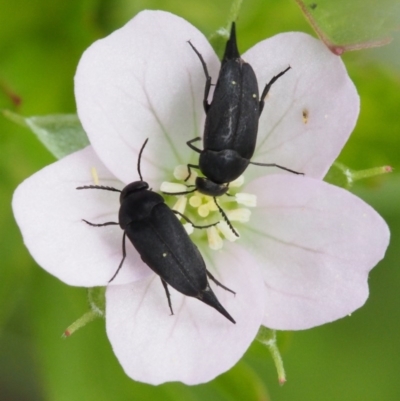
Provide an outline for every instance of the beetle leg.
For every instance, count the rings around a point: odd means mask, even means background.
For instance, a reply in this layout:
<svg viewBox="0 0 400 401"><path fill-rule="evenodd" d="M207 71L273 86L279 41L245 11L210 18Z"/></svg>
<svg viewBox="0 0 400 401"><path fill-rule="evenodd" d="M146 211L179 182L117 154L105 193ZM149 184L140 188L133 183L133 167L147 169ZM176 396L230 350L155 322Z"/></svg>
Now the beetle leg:
<svg viewBox="0 0 400 401"><path fill-rule="evenodd" d="M194 138L186 142L189 147L193 150L198 153L201 153L202 151L191 144L198 141L202 138L198 137L195 137L197 138Z"/></svg>
<svg viewBox="0 0 400 401"><path fill-rule="evenodd" d="M270 89L274 82L275 82L291 68L290 66L272 78L266 85L262 93L259 104L259 112L260 116L264 107L264 101Z"/></svg>
<svg viewBox="0 0 400 401"><path fill-rule="evenodd" d="M207 276L218 286L219 286L227 291L232 293L232 294L236 295L236 292L235 292L227 287L225 286L216 279L215 278L208 270L206 270Z"/></svg>
<svg viewBox="0 0 400 401"><path fill-rule="evenodd" d="M218 222L211 224L203 226L199 226L194 224L190 219L183 214L178 211L172 209L172 212L176 214L181 216L183 218L195 228L202 229L208 228L214 226L218 224Z"/></svg>
<svg viewBox="0 0 400 401"><path fill-rule="evenodd" d="M191 168L194 168L199 169L199 166L198 165L188 164L187 165L188 171L188 175L185 179L184 181L186 182L190 177L191 175Z"/></svg>
<svg viewBox="0 0 400 401"><path fill-rule="evenodd" d="M167 284L164 280L160 277L162 283L165 290L168 301L168 303L171 313L171 315L174 315L171 302L170 295Z"/></svg>
<svg viewBox="0 0 400 401"><path fill-rule="evenodd" d="M122 243L122 251L123 257L116 271L112 277L109 281L109 283L114 280L118 273L122 267L124 261L126 257L126 248L125 246L126 232L124 231Z"/></svg>
<svg viewBox="0 0 400 401"><path fill-rule="evenodd" d="M109 222L98 224L92 223L84 219L81 220L83 221L89 225L92 226L96 227L100 227L112 225L119 225L119 223L115 222Z"/></svg>
<svg viewBox="0 0 400 401"><path fill-rule="evenodd" d="M207 67L205 62L202 56L198 51L192 44L189 40L188 42L189 44L192 48L199 58L201 62L206 78L206 83L204 93L203 106L206 113L208 112L210 106L207 100L208 98L209 93L211 85L211 76L209 75Z"/></svg>
<svg viewBox="0 0 400 401"><path fill-rule="evenodd" d="M213 197L215 203L221 214L223 218L226 222L234 234L238 237L239 237L239 235L235 229L234 229L227 216L223 210L218 203L216 199L216 197Z"/></svg>
<svg viewBox="0 0 400 401"><path fill-rule="evenodd" d="M168 192L162 191L163 194L168 195L184 195L195 192L197 190L196 186L193 190L188 190L188 191L172 193ZM188 187L192 187L195 185L189 185L191 186L186 186Z"/></svg>
<svg viewBox="0 0 400 401"><path fill-rule="evenodd" d="M198 137L197 137L195 138L190 140L186 142L189 147L193 150L198 153L201 153L202 151L191 144L198 141L202 138ZM183 181L187 181L190 177L191 176L191 172L190 168L197 168L198 170L199 166L197 165L189 164L187 165L188 169L188 175L186 179Z"/></svg>
<svg viewBox="0 0 400 401"><path fill-rule="evenodd" d="M289 172L299 175L304 175L304 173L298 172L282 166L274 163L261 163L251 162L250 160L249 164L251 164L259 166L276 167Z"/></svg>

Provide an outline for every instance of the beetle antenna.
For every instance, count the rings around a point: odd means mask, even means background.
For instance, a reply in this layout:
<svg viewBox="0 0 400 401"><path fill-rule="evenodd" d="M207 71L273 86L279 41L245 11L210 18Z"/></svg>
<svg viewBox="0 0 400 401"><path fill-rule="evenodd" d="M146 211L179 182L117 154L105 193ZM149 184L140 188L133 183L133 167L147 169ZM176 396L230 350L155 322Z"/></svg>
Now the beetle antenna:
<svg viewBox="0 0 400 401"><path fill-rule="evenodd" d="M138 158L137 169L140 179L140 181L143 181L141 172L140 167L141 159L143 151L148 141L148 138L147 138L141 148L139 154Z"/></svg>
<svg viewBox="0 0 400 401"><path fill-rule="evenodd" d="M221 214L223 218L226 222L234 234L238 237L239 237L239 235L230 222L227 216L223 210L218 203L216 199L216 197L213 197L215 203Z"/></svg>
<svg viewBox="0 0 400 401"><path fill-rule="evenodd" d="M86 186L81 186L76 188L77 190L86 189L99 189L111 191L117 192L121 192L122 191L113 187L105 186L92 185L88 185Z"/></svg>
<svg viewBox="0 0 400 401"><path fill-rule="evenodd" d="M174 214L178 215L184 219L189 223L195 228L201 229L205 229L216 225L220 222L216 222L208 225L202 226L195 225L188 217L176 210L171 209Z"/></svg>
<svg viewBox="0 0 400 401"><path fill-rule="evenodd" d="M295 174L304 176L305 174L301 172L298 172L294 170L288 168L274 163L259 163L250 161L249 164L260 166L271 167L275 167L292 173Z"/></svg>

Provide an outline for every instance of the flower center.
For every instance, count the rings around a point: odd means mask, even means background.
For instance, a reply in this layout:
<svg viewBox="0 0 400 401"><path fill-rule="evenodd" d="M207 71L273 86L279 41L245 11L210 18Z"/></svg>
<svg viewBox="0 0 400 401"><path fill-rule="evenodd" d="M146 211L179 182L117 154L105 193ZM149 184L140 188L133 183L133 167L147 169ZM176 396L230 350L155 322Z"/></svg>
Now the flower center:
<svg viewBox="0 0 400 401"><path fill-rule="evenodd" d="M166 200L172 209L186 216L194 224L200 226L208 225L218 221L216 225L207 228L203 230L197 230L196 235L197 240L207 238L208 244L211 249L217 250L222 248L224 239L233 242L239 238L222 216L216 203L217 202L236 232L239 234L237 223L245 224L250 220L251 212L250 207L255 207L257 202L256 195L239 192L244 182L243 175L229 184L229 190L227 194L216 198L203 194L197 191L186 194L173 196L177 201ZM185 181L188 175L188 168L184 165L179 165L174 170L173 175L177 182L163 182L160 188L161 192L172 194L185 192L194 189L197 173L192 170L190 178ZM194 233L193 225L184 221L184 227L190 236Z"/></svg>

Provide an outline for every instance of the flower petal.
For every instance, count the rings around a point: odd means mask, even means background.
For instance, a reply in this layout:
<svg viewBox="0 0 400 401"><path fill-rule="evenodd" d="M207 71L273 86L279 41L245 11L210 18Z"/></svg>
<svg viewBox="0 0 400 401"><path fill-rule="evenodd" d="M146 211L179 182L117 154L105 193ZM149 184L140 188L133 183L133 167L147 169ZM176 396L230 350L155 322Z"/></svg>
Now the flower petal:
<svg viewBox="0 0 400 401"><path fill-rule="evenodd" d="M251 64L256 73L261 91L270 79L289 66L293 67L273 85L266 99L265 106L260 119L257 147L253 161L265 163L276 163L315 178L322 178L339 154L355 125L359 111L359 97L353 84L348 75L341 59L330 52L322 42L302 33L285 33L273 37L259 43L244 54L243 58ZM267 168L253 166L249 169L254 177L277 172Z"/></svg>
<svg viewBox="0 0 400 401"><path fill-rule="evenodd" d="M15 218L21 230L25 244L36 261L44 269L69 285L92 287L106 285L115 272L122 258L122 232L119 226L92 227L83 222L82 218L94 223L118 222L119 197L117 193L103 190L76 190L76 186L94 185L90 170L95 167L99 177L100 185L112 186L122 190L123 184L114 178L108 170L101 163L91 147L74 153L53 164L46 167L23 182L15 191L12 204ZM128 283L151 274L151 270L143 263L131 244L127 244L127 257L123 267L112 284Z"/></svg>
<svg viewBox="0 0 400 401"><path fill-rule="evenodd" d="M160 11L145 11L140 13L123 27L105 38L94 43L83 55L80 61L75 78L75 92L79 116L94 148L107 167L121 180L126 183L131 181L136 171L137 154L146 137L150 139L142 160L142 171L145 179L156 189L176 165L189 163L186 155L190 154L185 141L201 135L204 116L202 104L205 82L205 77L200 61L187 42L189 39L201 53L208 66L210 73L219 69L219 61L207 40L196 28L181 18L169 13Z"/></svg>
<svg viewBox="0 0 400 401"><path fill-rule="evenodd" d="M355 196L345 190L314 179L284 175L269 175L248 185L245 190L258 193L258 206L254 210L250 221L251 229L241 228L242 238L246 241L247 245L264 265L265 297L266 312L263 324L270 328L286 330L300 330L323 324L345 316L363 305L368 296L367 274L383 257L389 242L389 231L385 222L371 207Z"/></svg>
<svg viewBox="0 0 400 401"><path fill-rule="evenodd" d="M215 310L196 299L184 296L170 288L174 316L170 315L164 290L158 277L148 278L129 285L108 287L106 295L107 302L106 311L107 333L116 355L127 374L133 379L153 384L158 384L169 381L181 381L187 384L196 384L208 381L232 367L241 357L257 334L263 315L263 306L264 289L259 271L251 256L227 244L224 251L213 253L213 264L218 267L218 272L212 271L213 275L225 285L236 292L236 296L211 283L212 288L220 302L237 322L233 324ZM206 260L209 269L212 264Z"/></svg>

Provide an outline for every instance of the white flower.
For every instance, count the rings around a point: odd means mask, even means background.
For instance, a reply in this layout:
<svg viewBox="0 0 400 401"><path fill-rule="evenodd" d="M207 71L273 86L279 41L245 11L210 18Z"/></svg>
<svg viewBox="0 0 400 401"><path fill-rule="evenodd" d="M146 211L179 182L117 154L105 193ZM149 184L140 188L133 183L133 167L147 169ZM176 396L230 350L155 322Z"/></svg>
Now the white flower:
<svg viewBox="0 0 400 401"><path fill-rule="evenodd" d="M244 192L258 196L248 223L235 223L242 237L234 243L226 242L220 251L211 251L204 241L199 243L208 268L222 283L236 292L236 296L213 286L219 300L238 323L233 324L205 304L171 290L175 316L170 316L165 294L159 279L143 262L130 244L124 266L107 290L106 322L108 335L117 356L128 375L137 380L155 384L173 380L195 385L210 380L233 366L247 349L261 324L276 329L305 329L341 318L361 306L368 296L367 276L370 269L383 257L389 238L388 228L378 214L361 200L346 191L320 181L339 153L355 125L359 109L359 99L340 59L329 52L322 43L302 33L286 33L261 42L242 56L255 70L260 88L274 75L289 65L293 68L272 87L260 120L257 148L253 161L279 164L305 173L304 177L252 165L246 170ZM83 55L76 74L76 93L78 113L93 145L47 167L22 183L15 193L13 205L15 215L31 254L42 267L68 284L88 287L106 285L120 263L122 232L118 226L95 228L82 223L82 218L97 223L118 220L118 194L100 190L75 191L76 186L93 184L90 169L97 168L100 184L119 188L138 179L136 168L138 151L147 137L149 142L142 159L142 175L155 191L163 181L171 181L176 165L196 163L198 156L186 146L186 141L202 134L204 115L202 106L205 78L200 62L186 41L191 41L204 58L215 83L220 63L204 36L186 21L167 12L147 11L139 14L121 29L92 45Z"/></svg>

